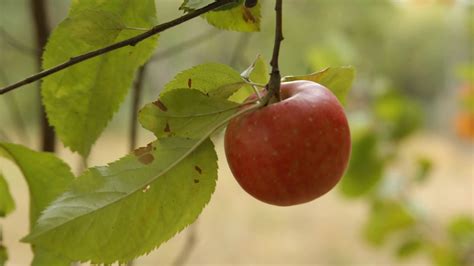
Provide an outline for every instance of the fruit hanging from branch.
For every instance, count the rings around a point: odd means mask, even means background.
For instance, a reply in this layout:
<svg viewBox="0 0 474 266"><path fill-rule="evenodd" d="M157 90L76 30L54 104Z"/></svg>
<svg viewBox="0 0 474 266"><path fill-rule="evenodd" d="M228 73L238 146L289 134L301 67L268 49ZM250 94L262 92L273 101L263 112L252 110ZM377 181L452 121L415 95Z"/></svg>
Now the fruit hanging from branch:
<svg viewBox="0 0 474 266"><path fill-rule="evenodd" d="M328 89L321 85L310 81L294 81L281 84L281 101L236 118L230 121L225 134L225 150L228 163L234 176L243 189L256 198L264 202L275 205L284 206L296 205L314 200L332 189L340 179L346 168L350 157L351 145L349 126L342 106L334 95Z"/></svg>

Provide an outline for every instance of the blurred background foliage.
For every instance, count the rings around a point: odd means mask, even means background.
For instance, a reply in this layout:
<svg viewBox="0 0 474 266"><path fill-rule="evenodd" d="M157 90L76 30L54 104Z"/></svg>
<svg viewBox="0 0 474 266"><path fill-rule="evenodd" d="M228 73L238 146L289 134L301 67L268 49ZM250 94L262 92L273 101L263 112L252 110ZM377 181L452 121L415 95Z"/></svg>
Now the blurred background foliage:
<svg viewBox="0 0 474 266"><path fill-rule="evenodd" d="M437 168L427 153L413 156L406 168L397 166L402 156L400 149L415 135L424 132L441 136L467 156L466 162L473 162L474 118L474 29L473 2L468 0L296 0L284 2L284 37L281 55L281 70L283 75L294 75L314 72L329 66L353 65L358 73L346 109L350 119L353 142L352 158L346 175L339 186L339 193L350 200L362 201L369 206L365 224L360 230L366 241L376 247L388 246L394 255L400 258L407 258L417 253L426 254L435 265L468 265L474 263L474 239L473 202L464 213L446 218L447 222L441 224L429 216L413 195L415 188L427 184L432 170ZM162 86L178 72L197 64L212 61L228 64L242 72L259 53L269 60L273 43L273 1L263 1L262 33L239 33L214 30L202 20L190 22L162 34L156 56L148 64L143 103L155 99ZM35 72L33 41L28 0L0 0L0 81L3 85ZM38 94L34 84L0 97L0 137L37 148ZM129 99L108 127L126 139L128 123ZM180 1L156 1L160 21L166 21L182 14L178 9ZM50 25L56 25L66 15L69 1L49 0ZM471 200L474 169L470 166Z"/></svg>

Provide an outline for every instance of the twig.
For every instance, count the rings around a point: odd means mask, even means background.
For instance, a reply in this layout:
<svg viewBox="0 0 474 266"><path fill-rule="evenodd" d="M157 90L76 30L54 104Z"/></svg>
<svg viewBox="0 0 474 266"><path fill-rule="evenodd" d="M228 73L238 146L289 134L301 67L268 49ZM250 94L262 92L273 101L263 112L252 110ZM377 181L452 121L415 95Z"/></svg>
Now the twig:
<svg viewBox="0 0 474 266"><path fill-rule="evenodd" d="M196 233L197 226L197 222L195 222L195 223L189 226L186 242L185 242L184 246L176 258L172 265L175 266L180 266L184 265L189 258L195 246L197 238L197 231Z"/></svg>
<svg viewBox="0 0 474 266"><path fill-rule="evenodd" d="M129 140L130 145L129 150L131 151L136 148L137 138L137 132L138 126L137 128L138 114L139 106L142 93L146 69L146 64L141 66L137 72L137 76L134 83L132 95L132 103L130 127L130 142Z"/></svg>
<svg viewBox="0 0 474 266"><path fill-rule="evenodd" d="M47 41L49 34L49 30L46 6L45 0L30 0L31 12L34 20L34 24L36 36L36 53L37 67L40 72L41 69L41 59L42 51ZM49 125L44 108L41 102L41 96L39 95L40 116L41 138L41 146L42 151L54 152L56 148L56 139L55 132L52 126Z"/></svg>
<svg viewBox="0 0 474 266"><path fill-rule="evenodd" d="M276 0L275 9L276 15L275 32L275 36L273 53L272 58L270 63L272 68L270 79L268 87L269 94L272 94L274 99L270 99L270 101L280 101L280 85L281 75L279 69L278 61L279 57L280 45L283 40L282 25L282 0Z"/></svg>
<svg viewBox="0 0 474 266"><path fill-rule="evenodd" d="M0 95L35 81L81 62L120 48L128 46L134 46L140 42L148 38L166 30L203 14L207 12L235 1L236 0L218 0L208 5L186 14L178 18L162 24L157 25L148 31L140 34L128 39L118 42L106 47L102 48L77 56L71 58L67 61L54 67L44 70L25 79L0 89ZM36 0L32 0L33 4Z"/></svg>
<svg viewBox="0 0 474 266"><path fill-rule="evenodd" d="M214 29L197 36L192 38L177 45L170 47L170 48L157 53L151 58L149 62L151 62L164 59L173 56L177 53L181 52L189 47L195 46L195 45L212 37L213 37L222 32L223 31L214 30Z"/></svg>

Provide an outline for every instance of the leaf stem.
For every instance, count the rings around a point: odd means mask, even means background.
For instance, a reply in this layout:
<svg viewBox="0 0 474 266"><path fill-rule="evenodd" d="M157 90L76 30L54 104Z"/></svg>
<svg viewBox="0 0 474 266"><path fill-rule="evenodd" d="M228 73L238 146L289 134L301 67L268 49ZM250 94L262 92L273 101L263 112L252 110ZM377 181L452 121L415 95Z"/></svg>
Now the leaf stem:
<svg viewBox="0 0 474 266"><path fill-rule="evenodd" d="M93 51L70 58L69 60L63 63L42 71L15 83L7 86L0 89L0 95L33 82L67 68L86 60L93 58L117 49L128 46L135 46L140 42L170 28L172 28L207 12L233 2L236 0L216 0L216 1L206 6L186 14L173 20L155 26L150 30L133 37Z"/></svg>

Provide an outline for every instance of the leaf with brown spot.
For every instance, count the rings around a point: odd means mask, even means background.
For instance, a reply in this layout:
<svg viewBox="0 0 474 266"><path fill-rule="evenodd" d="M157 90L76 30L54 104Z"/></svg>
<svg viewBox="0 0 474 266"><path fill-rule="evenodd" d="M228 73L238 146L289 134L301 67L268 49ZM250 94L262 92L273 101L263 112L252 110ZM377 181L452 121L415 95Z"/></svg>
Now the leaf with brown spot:
<svg viewBox="0 0 474 266"><path fill-rule="evenodd" d="M202 174L202 169L198 166L196 164L195 169L199 174Z"/></svg>
<svg viewBox="0 0 474 266"><path fill-rule="evenodd" d="M148 153L146 154L145 154L139 157L138 159L141 163L145 164L149 164L153 162L154 160L154 156L152 154Z"/></svg>
<svg viewBox="0 0 474 266"><path fill-rule="evenodd" d="M169 109L167 108L159 99L155 101L152 103L156 106L161 110L165 112Z"/></svg>
<svg viewBox="0 0 474 266"><path fill-rule="evenodd" d="M211 195L214 190L217 177L217 157L210 139L201 140L167 137L153 143L156 149L137 158L134 153L105 166L91 168L72 181L65 193L58 197L42 213L29 236L22 239L46 250L52 250L74 261L91 261L98 264L111 264L116 261L129 261L154 249L174 236L195 220L209 201ZM195 164L199 166L206 174L196 178ZM194 179L198 180L199 184L195 183Z"/></svg>
<svg viewBox="0 0 474 266"><path fill-rule="evenodd" d="M194 179L194 183L199 183L200 182L199 179Z"/></svg>
<svg viewBox="0 0 474 266"><path fill-rule="evenodd" d="M153 145L149 144L145 147L141 147L134 150L133 153L134 154L137 156L140 156L151 151L152 150L152 146Z"/></svg>
<svg viewBox="0 0 474 266"><path fill-rule="evenodd" d="M171 130L168 122L167 121L164 129L164 132L168 132L167 133L171 132Z"/></svg>

